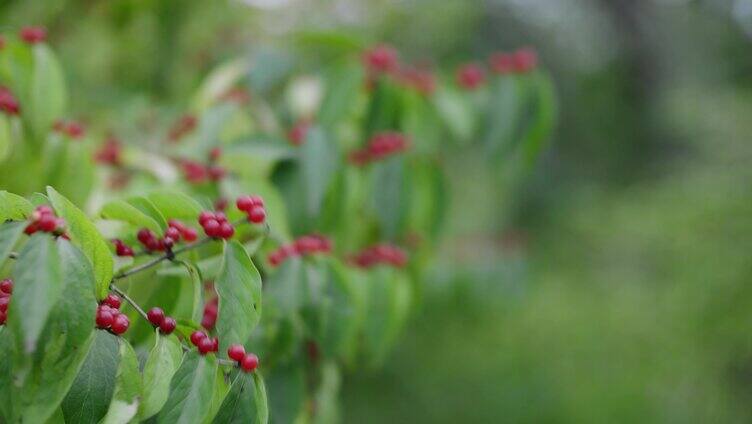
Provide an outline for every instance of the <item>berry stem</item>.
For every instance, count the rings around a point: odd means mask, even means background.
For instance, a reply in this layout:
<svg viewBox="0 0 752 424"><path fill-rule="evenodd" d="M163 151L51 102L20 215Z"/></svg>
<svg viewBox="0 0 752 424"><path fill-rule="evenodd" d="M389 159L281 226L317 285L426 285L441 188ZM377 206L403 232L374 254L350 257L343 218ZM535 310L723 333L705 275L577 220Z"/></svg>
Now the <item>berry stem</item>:
<svg viewBox="0 0 752 424"><path fill-rule="evenodd" d="M109 288L116 293L133 307L142 317L148 321L148 317L145 311L133 300L121 289L111 283Z"/></svg>

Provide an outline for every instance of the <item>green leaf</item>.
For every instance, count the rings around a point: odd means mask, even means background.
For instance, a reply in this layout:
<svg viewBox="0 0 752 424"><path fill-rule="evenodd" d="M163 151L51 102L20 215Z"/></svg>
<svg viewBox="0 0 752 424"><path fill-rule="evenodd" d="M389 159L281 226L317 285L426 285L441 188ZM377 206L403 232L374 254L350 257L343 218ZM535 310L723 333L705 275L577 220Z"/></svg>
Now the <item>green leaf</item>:
<svg viewBox="0 0 752 424"><path fill-rule="evenodd" d="M195 351L188 354L172 380L170 386L170 393L167 401L157 418L157 423L182 424L201 423L209 413L216 381L217 364L213 356L201 356Z"/></svg>
<svg viewBox="0 0 752 424"><path fill-rule="evenodd" d="M249 63L245 59L237 60L237 59L219 65L205 78L195 96L193 103L194 107L200 111L207 109L236 84L239 79L246 73Z"/></svg>
<svg viewBox="0 0 752 424"><path fill-rule="evenodd" d="M170 383L182 360L183 354L180 343L174 335L166 336L160 335L159 331L155 331L156 342L144 366L143 377L143 398L140 407L140 419L146 419L158 413L167 401L170 387Z"/></svg>
<svg viewBox="0 0 752 424"><path fill-rule="evenodd" d="M20 405L16 401L17 412L21 414L27 422L44 422L55 412L71 386L81 367L94 340L94 318L96 306L93 292L94 282L93 272L88 261L81 251L65 239L57 239L57 245L61 263L64 296L54 307L41 338L45 350L40 350L33 358L34 366L30 375L21 382L21 376L16 376L16 383L24 385L18 388L21 395Z"/></svg>
<svg viewBox="0 0 752 424"><path fill-rule="evenodd" d="M274 372L268 375L266 381L269 403L270 415L274 423L293 423L300 414L305 405L305 382L303 369L300 361L293 360L291 362L275 367Z"/></svg>
<svg viewBox="0 0 752 424"><path fill-rule="evenodd" d="M174 191L157 191L149 194L147 197L166 219L180 219L192 222L196 220L203 209L199 203L190 197L180 192Z"/></svg>
<svg viewBox="0 0 752 424"><path fill-rule="evenodd" d="M159 234L164 230L156 220L128 202L121 200L115 200L104 205L100 212L100 216L105 219L117 220L126 222L140 228L147 228Z"/></svg>
<svg viewBox="0 0 752 424"><path fill-rule="evenodd" d="M47 187L48 196L59 216L65 219L71 240L80 247L93 266L96 284L96 292L97 298L101 299L107 296L113 272L114 262L108 245L94 225L85 214L68 200L57 192L53 187Z"/></svg>
<svg viewBox="0 0 752 424"><path fill-rule="evenodd" d="M212 423L230 389L225 379L225 375L222 369L218 367L216 375L214 393L212 397L211 406L209 412L205 417L203 421L204 424Z"/></svg>
<svg viewBox="0 0 752 424"><path fill-rule="evenodd" d="M31 354L37 351L39 338L51 312L62 292L63 279L60 260L53 237L45 233L34 234L20 253L13 269L14 291L12 304L10 305L8 321L16 337L17 347L25 354Z"/></svg>
<svg viewBox="0 0 752 424"><path fill-rule="evenodd" d="M24 222L7 222L3 223L0 223L0 270L8 259L9 255L20 238L23 233L24 229L27 224Z"/></svg>
<svg viewBox="0 0 752 424"><path fill-rule="evenodd" d="M349 63L337 67L327 76L326 85L326 95L323 100L321 107L317 115L317 122L329 129L333 129L333 126L337 123L352 116L357 109L356 105L362 92L363 78L363 67L355 63Z"/></svg>
<svg viewBox="0 0 752 424"><path fill-rule="evenodd" d="M300 176L303 180L303 184L305 188L305 209L309 217L316 217L319 213L328 188L341 163L337 147L333 139L320 127L313 127L308 131L306 139L300 150L300 161L301 171Z"/></svg>
<svg viewBox="0 0 752 424"><path fill-rule="evenodd" d="M145 197L141 196L136 196L127 199L126 202L130 205L137 209L150 218L156 222L163 231L167 228L167 222L164 216L156 207L150 200Z"/></svg>
<svg viewBox="0 0 752 424"><path fill-rule="evenodd" d="M408 210L408 196L410 184L409 173L405 163L405 158L401 156L396 156L374 165L372 177L372 209L375 213L379 223L383 239L394 240L403 229Z"/></svg>
<svg viewBox="0 0 752 424"><path fill-rule="evenodd" d="M137 416L142 388L142 383L138 360L134 351L130 344L125 339L120 339L120 361L115 380L115 386L113 395L107 413L100 423L105 424L125 424L130 422Z"/></svg>
<svg viewBox="0 0 752 424"><path fill-rule="evenodd" d="M228 394L225 398L215 419L215 423L232 424L263 424L267 423L269 414L267 402L266 388L263 378L258 372L251 374L239 372L232 385Z"/></svg>
<svg viewBox="0 0 752 424"><path fill-rule="evenodd" d="M22 197L5 191L0 191L0 221L13 220L24 220L33 213L34 206L28 201Z"/></svg>
<svg viewBox="0 0 752 424"><path fill-rule="evenodd" d="M365 328L365 340L372 365L378 365L384 360L396 341L408 315L411 297L411 291L409 283L402 273L392 268L381 266L372 271L368 282L369 286L368 295L368 310Z"/></svg>
<svg viewBox="0 0 752 424"><path fill-rule="evenodd" d="M468 99L455 90L446 88L440 88L432 97L435 107L441 118L451 132L453 137L461 141L469 141L474 133L476 122L471 105L467 101Z"/></svg>
<svg viewBox="0 0 752 424"><path fill-rule="evenodd" d="M328 261L324 265L327 280L325 302L322 306L322 314L325 325L321 340L321 347L327 356L341 355L348 358L355 353L357 337L365 318L365 298L361 291L356 288L356 282L352 275L348 274L343 265L332 261Z"/></svg>
<svg viewBox="0 0 752 424"><path fill-rule="evenodd" d="M268 296L267 304L273 307L275 312L279 312L284 316L288 316L298 310L302 304L302 287L304 276L303 263L299 258L293 257L286 260L281 264L276 272L270 276L265 288Z"/></svg>
<svg viewBox="0 0 752 424"><path fill-rule="evenodd" d="M262 307L261 298L262 294L261 277L242 245L236 241L230 241L225 244L225 251L222 271L215 284L219 299L219 307L216 328L220 342L220 352L225 352L229 345L237 343L244 344L250 336L252 331L260 319Z"/></svg>
<svg viewBox="0 0 752 424"><path fill-rule="evenodd" d="M120 352L119 338L105 331L97 330L95 334L94 342L78 375L61 405L66 422L87 423L96 423L106 415L114 392L118 369L121 361Z"/></svg>
<svg viewBox="0 0 752 424"><path fill-rule="evenodd" d="M56 56L46 44L35 44L33 48L34 67L32 73L28 111L35 133L39 136L48 133L54 120L64 115L66 107L67 97L64 76Z"/></svg>
<svg viewBox="0 0 752 424"><path fill-rule="evenodd" d="M528 127L522 137L522 142L524 158L527 165L530 166L534 163L545 146L546 141L553 131L557 114L556 109L556 103L555 92L551 78L542 73L535 73L531 79L534 113L534 117L532 122Z"/></svg>

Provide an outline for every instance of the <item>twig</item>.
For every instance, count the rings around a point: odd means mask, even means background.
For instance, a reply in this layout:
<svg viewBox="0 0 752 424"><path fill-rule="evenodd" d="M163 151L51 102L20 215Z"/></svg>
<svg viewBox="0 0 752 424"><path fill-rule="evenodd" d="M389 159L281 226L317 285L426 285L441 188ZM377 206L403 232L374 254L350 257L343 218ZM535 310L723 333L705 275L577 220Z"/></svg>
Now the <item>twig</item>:
<svg viewBox="0 0 752 424"><path fill-rule="evenodd" d="M121 289L111 283L110 286L111 290L115 292L133 307L145 320L149 321L148 316L140 306L133 300Z"/></svg>

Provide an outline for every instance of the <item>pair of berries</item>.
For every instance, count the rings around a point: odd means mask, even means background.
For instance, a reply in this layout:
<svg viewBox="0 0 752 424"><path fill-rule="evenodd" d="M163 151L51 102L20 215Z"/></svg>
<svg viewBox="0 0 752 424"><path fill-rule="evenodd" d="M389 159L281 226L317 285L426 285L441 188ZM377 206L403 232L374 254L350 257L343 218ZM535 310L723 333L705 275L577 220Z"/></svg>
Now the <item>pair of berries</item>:
<svg viewBox="0 0 752 424"><path fill-rule="evenodd" d="M211 338L205 333L201 331L194 331L190 337L191 342L197 347L200 354L205 355L212 352L218 352L219 348L219 342L217 337Z"/></svg>
<svg viewBox="0 0 752 424"><path fill-rule="evenodd" d="M120 312L121 300L118 296L110 294L98 306L96 314L96 324L99 329L109 329L114 335L120 335L126 332L131 324L128 317Z"/></svg>
<svg viewBox="0 0 752 424"><path fill-rule="evenodd" d="M232 344L228 349L227 353L229 358L237 362L239 367L246 372L253 372L258 367L259 361L257 355L250 353L246 353L245 349L242 345L238 344Z"/></svg>
<svg viewBox="0 0 752 424"><path fill-rule="evenodd" d="M206 303L204 309L201 324L204 328L208 330L212 330L215 326L218 315L218 298L214 297L213 299Z"/></svg>
<svg viewBox="0 0 752 424"><path fill-rule="evenodd" d="M303 236L291 243L280 247L269 255L268 259L271 265L276 267L282 263L287 259L291 257L308 255L320 253L330 253L332 250L332 244L330 239L319 235Z"/></svg>
<svg viewBox="0 0 752 424"><path fill-rule="evenodd" d="M27 226L24 231L27 235L31 235L39 231L53 234L59 236L67 237L65 234L65 229L66 225L64 220L56 216L52 208L46 205L39 205L31 215L31 221Z"/></svg>
<svg viewBox="0 0 752 424"><path fill-rule="evenodd" d="M13 94L8 88L4 87L0 87L0 111L1 111L8 115L17 115L20 113L20 109L19 102Z"/></svg>
<svg viewBox="0 0 752 424"><path fill-rule="evenodd" d="M199 216L198 220L204 231L207 236L216 239L229 239L234 235L235 231L234 227L227 219L226 215L222 212L203 211Z"/></svg>
<svg viewBox="0 0 752 424"><path fill-rule="evenodd" d="M538 59L537 52L531 48L522 48L510 53L499 52L493 54L489 59L490 67L495 73L503 75L516 73L517 74L524 74L532 71L537 67Z"/></svg>
<svg viewBox="0 0 752 424"><path fill-rule="evenodd" d="M195 241L198 235L196 230L186 226L180 221L172 219L168 221L168 227L162 238L158 238L154 232L146 228L141 229L137 234L137 238L142 245L150 252L157 251L170 251L174 245L180 242L181 238L187 242L191 242Z"/></svg>
<svg viewBox="0 0 752 424"><path fill-rule="evenodd" d="M208 166L198 162L190 160L181 160L181 165L184 176L189 183L196 184L200 184L209 181L218 181L224 178L226 174L226 170L222 167L214 165Z"/></svg>
<svg viewBox="0 0 752 424"><path fill-rule="evenodd" d="M79 122L75 121L67 121L57 120L53 125L53 130L57 133L65 135L72 139L77 140L82 138L85 134L85 129L83 125Z"/></svg>
<svg viewBox="0 0 752 424"><path fill-rule="evenodd" d="M122 163L122 148L118 139L113 136L109 136L104 143L94 154L94 159L97 163L119 167Z"/></svg>
<svg viewBox="0 0 752 424"><path fill-rule="evenodd" d="M259 196L241 196L236 199L236 205L239 210L246 213L249 222L256 224L260 224L264 222L266 217L266 213L263 199Z"/></svg>
<svg viewBox="0 0 752 424"><path fill-rule="evenodd" d="M371 162L383 159L387 157L404 151L409 147L409 143L407 137L401 133L393 132L384 132L372 136L368 144L365 148L357 150L351 153L349 158L351 163L362 166Z"/></svg>
<svg viewBox="0 0 752 424"><path fill-rule="evenodd" d="M118 239L111 240L115 244L116 255L120 257L132 257L135 255L133 249L129 246L125 244L122 240Z"/></svg>
<svg viewBox="0 0 752 424"><path fill-rule="evenodd" d="M166 316L164 312L161 308L157 307L152 307L147 313L147 318L155 327L159 328L162 333L168 335L172 333L175 329L177 325L176 320L172 317Z"/></svg>
<svg viewBox="0 0 752 424"><path fill-rule="evenodd" d="M395 246L384 244L380 244L366 249L355 255L351 258L350 262L356 266L363 268L369 268L378 265L385 264L400 268L405 266L407 263L407 255L403 250Z"/></svg>
<svg viewBox="0 0 752 424"><path fill-rule="evenodd" d="M47 34L46 30L41 27L32 27L30 26L22 28L19 32L19 37L25 42L29 44L34 44L46 41Z"/></svg>
<svg viewBox="0 0 752 424"><path fill-rule="evenodd" d="M186 114L179 118L172 127L169 131L168 135L168 139L172 142L177 142L186 135L194 131L198 124L198 120L196 116L190 114Z"/></svg>
<svg viewBox="0 0 752 424"><path fill-rule="evenodd" d="M11 297L13 289L13 281L10 279L5 279L0 282L0 325L4 325L7 319L7 312Z"/></svg>
<svg viewBox="0 0 752 424"><path fill-rule="evenodd" d="M484 69L479 64L473 63L462 65L458 70L455 77L458 85L465 90L473 90L479 88L484 83L486 78Z"/></svg>

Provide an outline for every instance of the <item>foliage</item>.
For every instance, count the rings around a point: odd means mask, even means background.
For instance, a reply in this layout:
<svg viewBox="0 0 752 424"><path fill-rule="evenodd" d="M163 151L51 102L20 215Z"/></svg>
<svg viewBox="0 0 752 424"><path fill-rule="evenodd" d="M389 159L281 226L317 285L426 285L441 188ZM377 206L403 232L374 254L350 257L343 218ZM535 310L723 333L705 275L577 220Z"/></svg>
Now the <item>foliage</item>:
<svg viewBox="0 0 752 424"><path fill-rule="evenodd" d="M42 41L8 35L0 52L0 79L7 106L0 115L0 188L0 247L2 276L11 278L15 287L0 329L0 414L6 422L265 422L335 421L341 370L383 364L411 314L419 307L422 280L441 232L446 197L442 166L446 144L482 140L491 166L529 165L542 149L556 116L552 88L546 74L528 66L488 75L488 82L438 74L401 63L386 45L367 51L363 60L357 39L313 75L298 75L277 63L236 59L218 66L197 90L191 108L169 128L141 134L155 143L124 143L111 133L102 144L69 117L67 88L54 51ZM256 353L234 358L228 353L236 344ZM308 43L332 44L333 37L308 35ZM198 237L196 223L207 235Z"/></svg>

